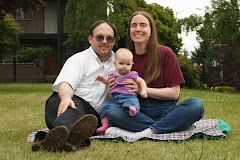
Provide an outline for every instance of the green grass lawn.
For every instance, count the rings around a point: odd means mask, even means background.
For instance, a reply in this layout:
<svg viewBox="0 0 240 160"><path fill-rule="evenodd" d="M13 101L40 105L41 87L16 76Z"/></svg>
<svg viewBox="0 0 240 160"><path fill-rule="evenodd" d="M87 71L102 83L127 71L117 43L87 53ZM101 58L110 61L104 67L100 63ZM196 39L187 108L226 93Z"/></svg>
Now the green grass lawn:
<svg viewBox="0 0 240 160"><path fill-rule="evenodd" d="M192 141L184 141L180 143L158 141L156 142L148 140L138 141L133 143L121 142L114 143L105 141L93 140L91 147L72 153L60 153L38 152L33 152L30 150L32 143L28 143L26 139L30 133L46 127L44 117L45 101L52 94L51 84L21 83L0 83L0 159L9 160L18 159L16 160L25 159L39 159L43 160L48 159L70 159L68 160L77 159L92 160L101 159L105 160L114 159L141 159L145 160L152 159L170 160L174 159L181 160L185 159L220 160L227 159L232 160L239 159L240 153L240 131L239 127L240 117L240 94L221 93L198 90L182 89L181 92L180 102L191 97L197 97L203 100L205 111L205 115L202 119L223 119L232 129L226 139L218 140L212 140L196 139Z"/></svg>

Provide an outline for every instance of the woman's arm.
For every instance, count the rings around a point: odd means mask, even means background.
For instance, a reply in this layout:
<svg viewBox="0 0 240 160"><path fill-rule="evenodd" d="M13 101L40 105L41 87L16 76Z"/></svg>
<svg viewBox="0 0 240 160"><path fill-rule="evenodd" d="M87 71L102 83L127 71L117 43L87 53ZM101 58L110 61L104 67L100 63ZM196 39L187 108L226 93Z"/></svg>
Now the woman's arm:
<svg viewBox="0 0 240 160"><path fill-rule="evenodd" d="M180 92L180 85L175 85L177 86L162 88L149 88L148 86L147 91L148 97L160 100L177 100L179 98ZM139 94L140 92L140 88L138 84L133 80L132 79L127 79L125 82L130 84L125 86L126 87L131 88L133 89L127 91L131 92L135 92Z"/></svg>
<svg viewBox="0 0 240 160"><path fill-rule="evenodd" d="M155 99L164 100L177 100L179 98L180 92L180 85L175 85L177 86L162 88L147 88L147 92L148 96Z"/></svg>

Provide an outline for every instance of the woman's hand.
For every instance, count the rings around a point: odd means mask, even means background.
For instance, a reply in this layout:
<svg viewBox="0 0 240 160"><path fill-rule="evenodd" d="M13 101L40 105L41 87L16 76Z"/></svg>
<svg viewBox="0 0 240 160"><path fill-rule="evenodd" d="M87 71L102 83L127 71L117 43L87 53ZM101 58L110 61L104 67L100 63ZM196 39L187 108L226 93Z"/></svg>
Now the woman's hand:
<svg viewBox="0 0 240 160"><path fill-rule="evenodd" d="M115 76L109 76L108 79L108 85L110 90L114 89L116 83L115 80L117 79L113 77Z"/></svg>
<svg viewBox="0 0 240 160"><path fill-rule="evenodd" d="M134 92L138 94L140 93L140 88L138 84L132 79L127 79L126 78L125 83L129 83L130 84L124 86L131 89L127 91L130 92Z"/></svg>

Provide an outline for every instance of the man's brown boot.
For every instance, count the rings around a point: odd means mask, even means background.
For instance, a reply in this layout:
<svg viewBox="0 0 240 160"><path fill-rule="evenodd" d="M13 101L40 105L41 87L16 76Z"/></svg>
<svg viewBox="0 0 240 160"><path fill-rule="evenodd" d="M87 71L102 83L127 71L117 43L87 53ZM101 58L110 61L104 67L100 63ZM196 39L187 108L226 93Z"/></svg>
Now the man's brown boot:
<svg viewBox="0 0 240 160"><path fill-rule="evenodd" d="M55 151L61 151L62 148L66 142L69 137L69 131L67 127L63 126L58 126L58 127L51 129L48 133L43 141L39 142L36 143L32 145L32 151L39 151L41 150L57 152Z"/></svg>
<svg viewBox="0 0 240 160"><path fill-rule="evenodd" d="M98 121L97 117L95 115L89 114L87 115L86 115L81 118L76 122L74 124L69 130L70 134L69 133L69 137L65 144L63 148L63 150L69 152L73 151L73 152L77 150L85 140L89 139L93 134L97 127Z"/></svg>

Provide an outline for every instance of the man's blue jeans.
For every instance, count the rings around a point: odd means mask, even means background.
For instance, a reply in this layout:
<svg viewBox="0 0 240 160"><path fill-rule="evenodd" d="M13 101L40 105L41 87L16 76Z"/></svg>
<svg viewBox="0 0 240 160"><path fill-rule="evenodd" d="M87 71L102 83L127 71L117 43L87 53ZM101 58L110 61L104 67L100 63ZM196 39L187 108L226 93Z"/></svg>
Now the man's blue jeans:
<svg viewBox="0 0 240 160"><path fill-rule="evenodd" d="M203 103L200 99L196 98L191 98L184 101L179 104L176 104L176 101L163 101L150 98L140 100L140 112L135 116L131 117L123 108L112 106L109 109L107 113L109 120L112 125L129 131L136 132L142 131L148 128L150 128L154 130L156 134L175 132L184 130L191 126L193 123L199 120L203 117L204 113Z"/></svg>

